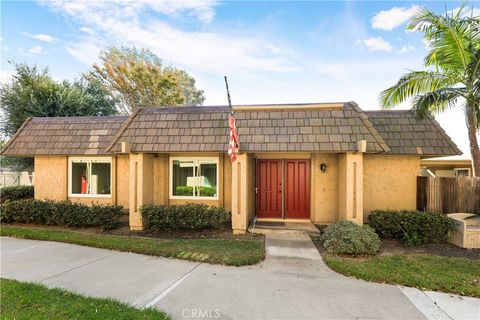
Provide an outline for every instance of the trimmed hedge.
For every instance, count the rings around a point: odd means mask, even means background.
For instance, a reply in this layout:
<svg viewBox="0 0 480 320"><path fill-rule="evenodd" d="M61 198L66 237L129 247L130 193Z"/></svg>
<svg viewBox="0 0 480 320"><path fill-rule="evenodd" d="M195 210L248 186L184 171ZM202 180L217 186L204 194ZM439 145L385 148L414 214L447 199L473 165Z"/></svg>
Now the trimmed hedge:
<svg viewBox="0 0 480 320"><path fill-rule="evenodd" d="M6 202L2 207L2 211L0 214L0 221L7 223L16 222L49 225L60 225L72 227L99 227L105 230L113 229L116 225L122 213L122 206L110 205L96 205L88 206L83 204L66 201L55 201L47 200L43 201L34 199L22 199L24 200L10 201Z"/></svg>
<svg viewBox="0 0 480 320"><path fill-rule="evenodd" d="M325 228L324 232L321 237L324 242L324 246L327 252L333 254L369 255L372 255L378 252L380 248L380 240L378 236L371 227L366 225L362 226L356 224L350 221L339 221Z"/></svg>
<svg viewBox="0 0 480 320"><path fill-rule="evenodd" d="M4 187L0 189L0 201L2 204L7 201L13 201L17 200L34 198L34 187L32 186L10 186L8 187Z"/></svg>
<svg viewBox="0 0 480 320"><path fill-rule="evenodd" d="M140 210L143 218L144 225L147 230L154 230L156 231L174 229L197 229L220 228L225 224L229 217L228 213L224 208L210 207L205 204L186 204L184 205L174 205L170 206L162 205L148 205L142 206Z"/></svg>
<svg viewBox="0 0 480 320"><path fill-rule="evenodd" d="M398 239L408 246L413 246L430 243L435 243L447 240L449 230L454 227L454 221L446 215L419 211L391 211L377 210L371 212L368 217L369 225L378 233L380 237L390 239Z"/></svg>
<svg viewBox="0 0 480 320"><path fill-rule="evenodd" d="M191 186L177 186L175 190L176 190L176 195L179 196L191 196L193 193L193 187ZM203 186L198 188L201 196L212 197L216 195L217 191L218 190L214 187L207 187Z"/></svg>

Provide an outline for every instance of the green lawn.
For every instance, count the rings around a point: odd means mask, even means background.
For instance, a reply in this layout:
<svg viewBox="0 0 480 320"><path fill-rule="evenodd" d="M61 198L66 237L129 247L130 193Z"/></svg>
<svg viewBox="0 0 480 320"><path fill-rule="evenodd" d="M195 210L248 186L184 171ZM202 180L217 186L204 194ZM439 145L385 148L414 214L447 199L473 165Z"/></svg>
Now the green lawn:
<svg viewBox="0 0 480 320"><path fill-rule="evenodd" d="M480 297L480 260L476 260L460 258L447 257L432 255L417 254L415 255L406 255L384 256L362 259L346 258L328 255L324 255L324 259L327 265L334 270L345 275L354 277L374 282L396 284L414 287L424 290L440 291L469 296Z"/></svg>
<svg viewBox="0 0 480 320"><path fill-rule="evenodd" d="M22 282L18 282L13 280L1 279L0 287L1 297L1 319L8 319L104 319L170 319L170 317L163 312L151 309L146 309L140 310L123 303L110 299L102 299L86 297L63 290L59 289L49 289L42 285Z"/></svg>
<svg viewBox="0 0 480 320"><path fill-rule="evenodd" d="M202 262L235 266L249 265L257 263L264 259L264 242L260 239L225 240L219 239L159 239L134 236L122 236L99 234L89 234L72 231L64 231L36 228L18 227L2 225L0 229L0 235L5 236L38 240L44 240L62 242L107 249L174 258Z"/></svg>

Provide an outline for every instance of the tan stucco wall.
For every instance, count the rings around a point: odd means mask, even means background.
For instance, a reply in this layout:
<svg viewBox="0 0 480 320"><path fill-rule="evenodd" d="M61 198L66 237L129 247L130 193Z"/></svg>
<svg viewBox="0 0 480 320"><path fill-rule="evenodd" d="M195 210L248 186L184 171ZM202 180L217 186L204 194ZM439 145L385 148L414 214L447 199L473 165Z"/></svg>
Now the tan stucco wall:
<svg viewBox="0 0 480 320"><path fill-rule="evenodd" d="M35 172L35 199L66 200L67 198L67 185L68 163L66 156L36 156L34 160Z"/></svg>
<svg viewBox="0 0 480 320"><path fill-rule="evenodd" d="M239 154L236 161L232 165L232 228L234 233L245 233L248 227L250 222L253 218L255 211L254 202L255 192L254 194L255 180L254 170L255 160L251 154Z"/></svg>
<svg viewBox="0 0 480 320"><path fill-rule="evenodd" d="M143 224L141 215L139 209L142 206L146 204L154 204L154 156L151 154L130 154L130 182L129 205L129 225L132 230L139 230L143 229Z"/></svg>
<svg viewBox="0 0 480 320"><path fill-rule="evenodd" d="M130 170L129 165L129 156L127 155L116 156L116 169L113 174L116 180L115 190L116 198L116 203L123 206L123 207L128 209L129 205L129 182L130 178L129 171Z"/></svg>
<svg viewBox="0 0 480 320"><path fill-rule="evenodd" d="M331 223L338 220L338 162L339 154L320 154L312 154L311 161L311 174L312 180L311 197L311 219L316 223L322 224L325 223ZM327 165L327 169L325 173L320 170L320 166L323 162Z"/></svg>
<svg viewBox="0 0 480 320"><path fill-rule="evenodd" d="M370 211L377 209L389 209L396 210L407 209L412 210L416 209L416 178L419 174L420 166L420 158L417 156L396 156L364 155L364 219Z"/></svg>
<svg viewBox="0 0 480 320"><path fill-rule="evenodd" d="M346 153L339 155L338 178L339 183L338 194L338 216L339 220L345 220L352 221L358 224L363 224L363 197L364 193L363 184L363 153Z"/></svg>
<svg viewBox="0 0 480 320"><path fill-rule="evenodd" d="M168 184L169 178L169 158L168 154L156 154L154 160L154 203L159 205L163 205L168 204L169 194L169 188Z"/></svg>

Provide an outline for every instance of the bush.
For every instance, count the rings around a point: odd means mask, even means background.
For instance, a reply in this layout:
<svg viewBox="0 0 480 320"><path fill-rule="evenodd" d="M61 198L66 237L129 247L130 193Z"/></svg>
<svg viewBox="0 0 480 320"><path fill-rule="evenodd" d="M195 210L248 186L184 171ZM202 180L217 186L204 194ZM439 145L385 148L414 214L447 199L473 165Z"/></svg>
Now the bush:
<svg viewBox="0 0 480 320"><path fill-rule="evenodd" d="M191 196L193 193L193 187L191 186L177 186L175 190L176 190L176 194L174 195L181 196ZM218 190L214 187L199 187L199 191L201 196L205 196L212 197L216 195L217 191Z"/></svg>
<svg viewBox="0 0 480 320"><path fill-rule="evenodd" d="M7 201L13 201L22 199L26 199L33 198L34 196L34 187L32 186L10 186L8 187L4 187L0 189L0 202L3 203Z"/></svg>
<svg viewBox="0 0 480 320"><path fill-rule="evenodd" d="M145 227L148 230L156 230L156 231L172 229L197 229L218 228L223 226L228 219L228 214L226 210L222 208L213 207L203 204L187 204L183 205L174 205L170 206L162 205L145 205L140 208Z"/></svg>
<svg viewBox="0 0 480 320"><path fill-rule="evenodd" d="M394 239L398 239L408 246L414 246L429 243L435 243L447 240L449 230L454 227L454 221L445 215L440 214L416 211L379 211L372 211L368 217L369 225L383 238Z"/></svg>
<svg viewBox="0 0 480 320"><path fill-rule="evenodd" d="M333 254L371 255L377 253L380 248L380 241L378 236L371 227L366 225L360 226L350 221L339 221L325 228L322 238L324 242L324 246L327 252Z"/></svg>
<svg viewBox="0 0 480 320"><path fill-rule="evenodd" d="M99 227L105 230L113 229L122 214L122 206L110 205L93 205L90 207L86 205L78 203L72 203L68 201L54 201L48 200L42 201L34 199L22 199L24 200L10 201L6 202L3 206L0 215L0 221L8 223L14 222L40 224L47 225L60 225L74 227Z"/></svg>

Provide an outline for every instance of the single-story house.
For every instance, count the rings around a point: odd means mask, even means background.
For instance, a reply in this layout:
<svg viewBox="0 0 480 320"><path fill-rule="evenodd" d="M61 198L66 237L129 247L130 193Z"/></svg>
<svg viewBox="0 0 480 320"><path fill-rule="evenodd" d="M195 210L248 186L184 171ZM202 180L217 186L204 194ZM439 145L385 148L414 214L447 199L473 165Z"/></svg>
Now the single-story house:
<svg viewBox="0 0 480 320"><path fill-rule="evenodd" d="M473 177L473 161L470 159L455 159L448 158L446 159L422 159L420 163L421 167L421 176L434 177Z"/></svg>
<svg viewBox="0 0 480 320"><path fill-rule="evenodd" d="M416 179L420 170L420 159L462 154L432 116L419 120L410 111L362 111L355 102L341 103L288 104L274 105L239 105L233 107L242 149L233 164L227 154L229 135L228 118L230 111L226 106L214 107L205 106L141 109L129 116L95 117L29 118L2 150L1 155L35 157L35 197L39 199L68 200L85 203L107 203L120 204L129 209L130 228L136 230L143 228L139 207L146 204L161 204L204 203L225 208L232 213L232 228L236 233L245 232L254 216L269 221L309 221L322 224L344 219L361 224L372 209L416 209Z"/></svg>

